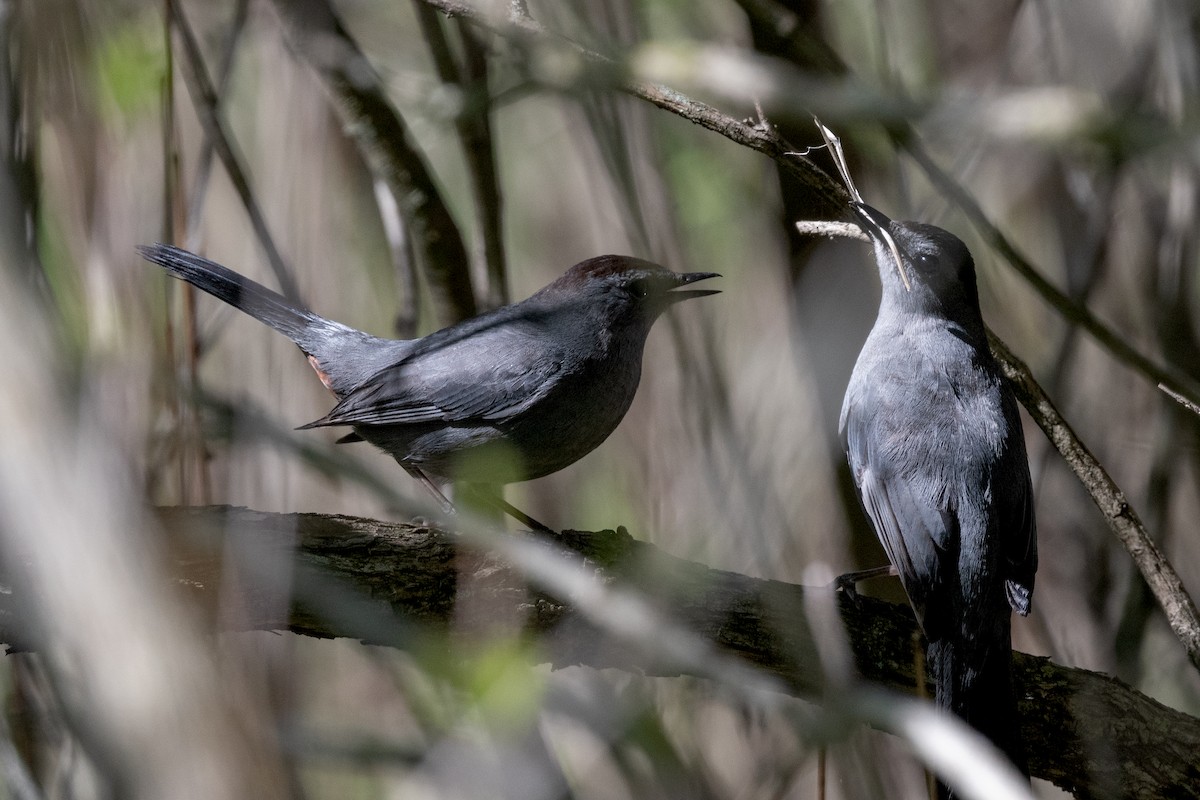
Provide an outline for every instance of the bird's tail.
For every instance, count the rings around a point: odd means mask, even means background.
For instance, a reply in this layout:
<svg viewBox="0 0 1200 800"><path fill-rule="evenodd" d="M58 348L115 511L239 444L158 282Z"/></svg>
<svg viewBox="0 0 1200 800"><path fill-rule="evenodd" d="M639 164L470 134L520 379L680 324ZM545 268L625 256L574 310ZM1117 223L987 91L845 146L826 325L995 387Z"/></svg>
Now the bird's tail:
<svg viewBox="0 0 1200 800"><path fill-rule="evenodd" d="M285 335L305 351L311 353L311 346L332 323L270 289L221 265L185 250L163 244L136 247L144 258L161 266L173 275L233 306Z"/></svg>
<svg viewBox="0 0 1200 800"><path fill-rule="evenodd" d="M1024 775L1029 776L1026 755L1019 730L1016 702L1011 673L1012 654L1008 620L1004 619L1003 632L997 630L987 643L946 636L929 642L928 661L936 685L936 700L939 707L951 711L993 742ZM951 797L944 786L939 786L939 798Z"/></svg>

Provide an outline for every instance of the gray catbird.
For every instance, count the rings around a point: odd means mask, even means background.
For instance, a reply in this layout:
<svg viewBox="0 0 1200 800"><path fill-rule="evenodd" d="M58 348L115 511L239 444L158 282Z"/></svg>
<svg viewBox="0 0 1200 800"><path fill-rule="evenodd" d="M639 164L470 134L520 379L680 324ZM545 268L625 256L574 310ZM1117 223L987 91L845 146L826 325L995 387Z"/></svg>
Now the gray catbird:
<svg viewBox="0 0 1200 800"><path fill-rule="evenodd" d="M1031 482L1017 404L990 350L980 311L972 256L961 240L943 229L919 223L894 221L865 204L853 203L860 225L872 240L883 288L878 316L853 370L841 413L840 432L861 501L905 589L928 640L928 661L936 683L936 701L986 735L1027 774L1011 680L1011 609L1025 616L1029 611L1038 559Z"/></svg>
<svg viewBox="0 0 1200 800"><path fill-rule="evenodd" d="M673 303L717 293L712 290L671 291L697 281L718 276L714 273L677 273L632 257L605 255L582 262L530 297L414 340L392 340L375 337L317 315L275 292L210 260L171 246L159 244L137 248L146 259L279 331L298 345L338 403L325 417L301 427L351 426L354 432L338 441L368 441L388 453L444 502L430 476L487 484L503 484L545 476L576 462L606 439L627 412L639 383L644 345L653 321Z"/></svg>

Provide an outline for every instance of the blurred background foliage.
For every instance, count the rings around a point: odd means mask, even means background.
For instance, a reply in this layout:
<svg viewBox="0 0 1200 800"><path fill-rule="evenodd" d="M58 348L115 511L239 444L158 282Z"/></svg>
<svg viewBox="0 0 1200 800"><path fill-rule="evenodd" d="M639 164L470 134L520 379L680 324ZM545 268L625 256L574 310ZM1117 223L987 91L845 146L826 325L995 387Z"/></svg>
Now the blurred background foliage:
<svg viewBox="0 0 1200 800"><path fill-rule="evenodd" d="M1197 352L1198 6L1182 0L1029 1L585 0L529 3L533 20L616 59L616 69L588 67L559 48L509 40L436 15L452 63L483 53L485 85L443 81L414 3L340 0L334 8L383 81L466 240L477 301L525 297L576 262L607 251L651 258L673 269L722 272L721 296L675 309L650 338L640 394L624 423L598 451L559 474L508 490L513 503L552 526L593 530L620 525L676 554L749 575L798 582L814 563L837 573L885 561L849 492L836 432L841 395L878 303L877 276L862 244L799 238L791 222L828 214L762 156L617 90L623 78L659 79L729 114L775 124L797 150L820 142L809 115L816 111L842 136L866 199L892 216L934 222L963 236L976 256L985 319L1024 359L1137 508L1189 587L1200 587L1199 421L1044 303L910 153L919 145L1048 279L1152 358L1200 380ZM397 516L386 500L281 448L210 425L196 389L266 415L285 430L323 415L332 402L289 342L207 297L194 297L135 256L134 244L168 239L278 286L227 171L210 157L162 1L4 0L0 5L3 44L5 335L14 360L5 366L0 518L10 563L23 548L50 553L44 586L71 587L84 601L64 618L103 637L112 664L19 654L0 661L7 720L0 764L12 797L255 796L600 798L817 796L818 750L785 719L750 713L703 681L651 679L610 671L529 669L517 620L496 620L494 635L438 638L407 652L261 633L201 637L194 612L163 591L153 529L138 510L150 504L233 503L266 510ZM394 210L315 72L288 47L277 3L182 2L219 95L219 110L270 232L305 301L321 314L379 335L424 335L443 324L428 284L396 247ZM1115 675L1173 707L1200 714L1200 683L1125 554L1070 471L1027 419L1042 555L1033 615L1013 626L1016 648ZM921 771L893 739L861 729L828 749L828 797L919 796ZM491 285L469 154L455 124L484 110L495 162L505 285ZM420 489L387 458L360 445L348 455L421 503ZM130 729L81 715L79 693L111 698ZM123 579L109 564L142 593L96 600ZM332 449L335 433L307 431L305 444ZM870 587L899 601L898 585Z"/></svg>

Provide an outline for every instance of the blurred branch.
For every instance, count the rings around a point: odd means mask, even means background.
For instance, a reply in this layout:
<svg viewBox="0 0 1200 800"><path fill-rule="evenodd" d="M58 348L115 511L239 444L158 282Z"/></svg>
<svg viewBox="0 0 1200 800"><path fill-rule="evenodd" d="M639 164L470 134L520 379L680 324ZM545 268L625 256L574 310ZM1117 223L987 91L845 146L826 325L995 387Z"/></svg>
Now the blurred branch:
<svg viewBox="0 0 1200 800"><path fill-rule="evenodd" d="M199 253L202 246L200 239L200 222L211 174L211 166L214 153L214 138L206 137L202 144L197 158L192 187L188 199L184 247ZM237 0L225 39L217 71L217 81L213 99L218 105L228 86L238 44L244 31L249 7L249 0Z"/></svg>
<svg viewBox="0 0 1200 800"><path fill-rule="evenodd" d="M174 560L176 584L196 602L220 614L223 627L290 631L317 637L351 636L390 646L413 645L414 631L449 630L454 636L477 637L498 620L524 619L526 633L538 635L540 660L557 667L579 664L656 675L680 675L678 662L664 661L589 622L571 603L530 591L523 573L498 556L462 546L458 536L423 527L357 518L309 514L274 514L227 507L161 508L160 516ZM1194 758L1200 747L1200 721L1169 708L1102 674L1055 665L1046 659L1016 653L1014 668L1032 773L1086 798L1165 796L1194 781ZM819 656L804 611L806 599L829 590L756 579L676 558L621 531L567 532L557 542L601 570L605 583L627 586L689 630L775 676L790 694L819 697L825 687ZM837 603L859 671L867 680L912 693L915 685L912 653L914 624L907 609L870 598L838 594ZM290 612L278 596L285 583L246 580L238 603L228 593L232 566L225 561L231 541L273 564L292 558L296 576ZM29 612L18 595L6 595L0 608L0 635L14 642ZM471 608L490 610L487 620L461 615L460 589L472 592ZM330 608L333 587L355 606Z"/></svg>
<svg viewBox="0 0 1200 800"><path fill-rule="evenodd" d="M26 280L38 287L39 300L48 298L48 282L40 256L37 236L40 226L41 202L38 143L39 138L33 131L38 109L26 107L33 102L32 95L21 84L19 35L14 30L19 15L18 4L4 0L0 5L0 51L5 55L0 60L0 164L0 195L13 204L0 218L2 234L13 251Z"/></svg>
<svg viewBox="0 0 1200 800"><path fill-rule="evenodd" d="M299 290L268 229L266 220L251 188L241 156L235 151L233 143L218 112L218 98L206 68L195 36L182 13L178 0L168 0L171 17L183 45L182 73L192 99L194 108L207 137L220 157L228 175L246 209L247 214L283 292L289 299L300 302Z"/></svg>
<svg viewBox="0 0 1200 800"><path fill-rule="evenodd" d="M495 307L509 303L502 222L503 204L499 185L490 117L491 103L488 81L487 47L476 27L458 24L463 54L462 63L456 62L445 31L435 10L420 0L415 0L413 4L440 81L444 84L459 87L462 106L454 121L470 176L472 194L483 245L483 253L488 281L486 295L488 306Z"/></svg>
<svg viewBox="0 0 1200 800"><path fill-rule="evenodd" d="M808 159L795 155L795 148L789 145L773 126L762 121L741 121L663 84L626 78L621 78L616 88L719 134L734 142L759 152L776 161L799 181L812 198L811 214L815 216L840 216L844 211L847 199L843 189ZM549 31L526 14L515 12L504 18L491 16L473 5L453 0L420 0L452 17L464 18L510 39L560 47L567 63L581 59L587 64L607 69L617 69L620 65L604 55L587 49Z"/></svg>
<svg viewBox="0 0 1200 800"><path fill-rule="evenodd" d="M1195 403L1200 403L1200 388L1193 379L1177 368L1159 364L1130 345L1114 331L1093 315L1087 307L1077 302L1049 282L1016 248L1009 240L988 218L975 199L931 158L913 136L899 142L922 168L934 186L963 211L988 242L1045 301L1067 320L1082 327L1106 350L1127 366Z"/></svg>
<svg viewBox="0 0 1200 800"><path fill-rule="evenodd" d="M274 4L295 55L309 64L325 83L348 129L376 173L385 179L407 221L407 231L428 277L439 323L447 325L475 315L477 308L471 285L468 256L459 229L403 119L390 102L381 79L326 0L275 0Z"/></svg>
<svg viewBox="0 0 1200 800"><path fill-rule="evenodd" d="M1173 631L1183 645L1193 665L1200 669L1200 613L1173 567L1151 538L1124 494L1074 432L1033 377L1027 366L1016 357L1001 340L989 331L989 342L1019 399L1078 477L1133 560L1162 608Z"/></svg>

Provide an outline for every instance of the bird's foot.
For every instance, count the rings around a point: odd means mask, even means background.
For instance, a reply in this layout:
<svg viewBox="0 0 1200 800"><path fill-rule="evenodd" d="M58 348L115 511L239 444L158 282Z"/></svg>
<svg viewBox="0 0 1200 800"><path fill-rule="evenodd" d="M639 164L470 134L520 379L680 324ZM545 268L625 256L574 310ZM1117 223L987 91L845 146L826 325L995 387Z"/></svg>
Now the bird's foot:
<svg viewBox="0 0 1200 800"><path fill-rule="evenodd" d="M890 564L886 566L846 573L837 577L832 581L831 586L835 592L841 593L853 598L857 597L857 583L882 577L894 576L898 574L894 566Z"/></svg>

